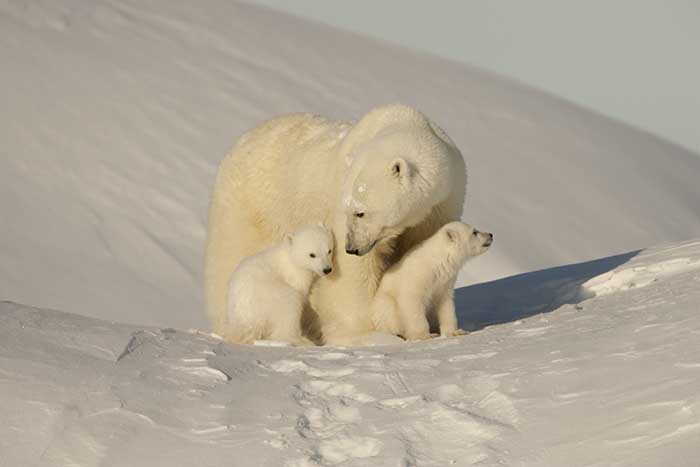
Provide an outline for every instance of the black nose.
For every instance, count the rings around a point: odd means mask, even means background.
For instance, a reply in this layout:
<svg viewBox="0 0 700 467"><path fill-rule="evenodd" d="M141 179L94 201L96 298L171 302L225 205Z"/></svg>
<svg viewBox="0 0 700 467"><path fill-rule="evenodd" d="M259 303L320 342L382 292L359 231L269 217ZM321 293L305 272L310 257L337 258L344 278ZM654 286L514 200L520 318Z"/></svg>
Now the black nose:
<svg viewBox="0 0 700 467"><path fill-rule="evenodd" d="M359 250L357 249L346 249L346 253L352 255L359 255Z"/></svg>
<svg viewBox="0 0 700 467"><path fill-rule="evenodd" d="M326 275L330 274L332 272L332 268L328 267L323 269L323 273Z"/></svg>

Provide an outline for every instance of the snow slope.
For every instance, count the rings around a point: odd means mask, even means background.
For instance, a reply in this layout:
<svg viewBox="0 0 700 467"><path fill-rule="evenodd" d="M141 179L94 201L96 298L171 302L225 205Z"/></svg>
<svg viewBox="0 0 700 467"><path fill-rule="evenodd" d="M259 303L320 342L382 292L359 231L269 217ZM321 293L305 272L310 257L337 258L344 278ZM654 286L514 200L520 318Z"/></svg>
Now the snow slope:
<svg viewBox="0 0 700 467"><path fill-rule="evenodd" d="M445 128L464 153L471 174L465 219L497 235L491 252L470 264L461 280L463 284L614 254L658 243L700 237L700 159L658 139L491 74L250 6L222 0L211 0L204 4L179 0L97 0L89 2L66 0L0 0L0 259L0 298L100 318L157 326L206 327L201 299L201 268L207 200L217 164L241 131L270 116L293 111L314 111L341 118L357 118L375 105L399 101L418 106Z"/></svg>
<svg viewBox="0 0 700 467"><path fill-rule="evenodd" d="M0 467L78 465L83 466L308 466L327 465L446 466L450 465L587 466L698 466L700 427L700 241L671 244L600 261L569 266L459 289L463 323L485 312L501 323L463 336L412 344L347 348L287 348L226 345L211 335L165 328L141 328L4 302L0 308ZM548 304L535 303L543 297L549 297ZM494 293L508 293L503 302Z"/></svg>

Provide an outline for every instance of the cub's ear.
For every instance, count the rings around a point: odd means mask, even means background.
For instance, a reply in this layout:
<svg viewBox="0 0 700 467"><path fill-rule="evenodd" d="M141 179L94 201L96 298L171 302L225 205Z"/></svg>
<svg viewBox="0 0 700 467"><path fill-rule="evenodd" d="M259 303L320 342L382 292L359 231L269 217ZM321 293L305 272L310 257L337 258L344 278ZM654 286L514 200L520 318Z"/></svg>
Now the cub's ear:
<svg viewBox="0 0 700 467"><path fill-rule="evenodd" d="M288 245L291 246L293 242L293 236L290 234L286 234L284 238L284 242Z"/></svg>
<svg viewBox="0 0 700 467"><path fill-rule="evenodd" d="M446 237L449 242L455 242L457 237L455 232L454 231L450 229L446 229L445 232Z"/></svg>
<svg viewBox="0 0 700 467"><path fill-rule="evenodd" d="M390 167L390 172L392 176L398 179L404 179L410 175L410 169L408 164L406 160L402 158L396 158L391 162Z"/></svg>

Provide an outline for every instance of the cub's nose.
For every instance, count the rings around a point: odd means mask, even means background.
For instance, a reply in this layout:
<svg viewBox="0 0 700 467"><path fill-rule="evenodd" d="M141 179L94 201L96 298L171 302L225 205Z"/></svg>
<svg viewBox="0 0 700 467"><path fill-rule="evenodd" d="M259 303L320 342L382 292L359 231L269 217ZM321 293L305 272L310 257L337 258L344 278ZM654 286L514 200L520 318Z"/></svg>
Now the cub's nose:
<svg viewBox="0 0 700 467"><path fill-rule="evenodd" d="M323 273L326 275L330 274L332 272L332 268L331 267L327 267L323 269Z"/></svg>
<svg viewBox="0 0 700 467"><path fill-rule="evenodd" d="M488 233L488 236L485 242L484 243L485 246L489 246L492 244L493 240L493 235L492 233Z"/></svg>

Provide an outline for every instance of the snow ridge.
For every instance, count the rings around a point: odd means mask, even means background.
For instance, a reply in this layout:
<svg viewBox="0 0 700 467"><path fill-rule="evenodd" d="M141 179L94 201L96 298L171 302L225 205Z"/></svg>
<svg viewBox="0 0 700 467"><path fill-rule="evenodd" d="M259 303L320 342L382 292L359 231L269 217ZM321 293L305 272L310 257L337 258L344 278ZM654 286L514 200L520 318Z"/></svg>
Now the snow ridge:
<svg viewBox="0 0 700 467"><path fill-rule="evenodd" d="M434 339L421 343L345 348L306 348L228 345L207 333L127 326L2 301L0 305L0 414L4 422L0 439L1 465L77 466L224 465L235 457L237 465L342 466L382 465L390 462L411 466L480 465L668 465L694 465L700 431L700 321L696 313L700 297L700 241L662 246L619 258L532 273L533 278L549 277L551 294L563 293L554 309L532 307L541 290L512 286L529 278L516 278L465 288L479 310L462 309L461 320L485 312L502 313L499 326L482 326L467 336ZM480 299L479 287L491 294L509 290L506 303L514 309L495 308ZM587 289L572 296L572 287Z"/></svg>

